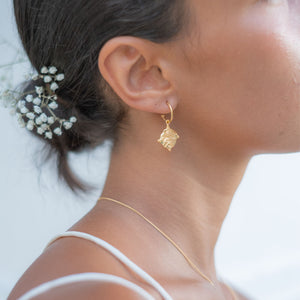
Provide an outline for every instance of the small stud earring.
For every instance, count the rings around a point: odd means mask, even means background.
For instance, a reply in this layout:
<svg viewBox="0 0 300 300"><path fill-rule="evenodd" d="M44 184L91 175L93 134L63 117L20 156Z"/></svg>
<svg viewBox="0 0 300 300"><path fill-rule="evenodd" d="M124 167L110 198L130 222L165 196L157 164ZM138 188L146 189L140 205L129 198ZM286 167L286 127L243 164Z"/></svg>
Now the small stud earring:
<svg viewBox="0 0 300 300"><path fill-rule="evenodd" d="M168 150L171 151L173 147L174 147L179 136L177 133L177 132L170 128L170 123L172 122L173 118L173 111L172 107L167 100L168 107L169 105L171 112L171 120L167 120L165 119L165 115L161 115L161 116L166 123L166 127L161 134L160 139L156 140L160 143Z"/></svg>

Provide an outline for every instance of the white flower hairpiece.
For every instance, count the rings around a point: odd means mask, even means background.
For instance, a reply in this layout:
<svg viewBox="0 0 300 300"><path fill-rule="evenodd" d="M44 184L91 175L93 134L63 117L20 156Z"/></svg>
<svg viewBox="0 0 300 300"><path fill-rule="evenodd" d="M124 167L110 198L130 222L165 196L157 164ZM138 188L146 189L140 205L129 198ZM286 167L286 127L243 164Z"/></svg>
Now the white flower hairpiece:
<svg viewBox="0 0 300 300"><path fill-rule="evenodd" d="M15 97L15 92L5 91L2 95L5 104L12 107L12 112L16 114L19 123L21 127L26 127L29 131L33 131L35 129L38 134L42 135L47 139L52 139L54 134L58 136L63 134L62 127L66 130L70 129L77 120L76 116L71 116L68 120L59 118L55 115L54 111L58 108L57 98L58 98L55 92L59 87L59 82L63 81L65 77L63 73L56 74L58 73L57 67L52 66L48 67L44 66L41 69L39 74L31 76L31 79L35 81L43 78L44 85L35 86L35 91L21 95L24 97ZM49 93L45 85L49 84L50 91ZM56 127L55 124L59 124Z"/></svg>

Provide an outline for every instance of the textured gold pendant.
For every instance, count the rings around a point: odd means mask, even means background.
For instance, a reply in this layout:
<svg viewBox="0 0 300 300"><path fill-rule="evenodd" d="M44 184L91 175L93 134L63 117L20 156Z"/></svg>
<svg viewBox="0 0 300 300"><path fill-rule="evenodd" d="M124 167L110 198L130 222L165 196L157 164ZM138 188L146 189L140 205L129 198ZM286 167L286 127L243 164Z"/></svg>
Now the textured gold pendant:
<svg viewBox="0 0 300 300"><path fill-rule="evenodd" d="M163 131L160 137L157 141L163 145L163 147L164 147L170 151L172 150L172 149L175 145L179 136L177 133L177 132L170 128L170 120L166 120L167 127Z"/></svg>

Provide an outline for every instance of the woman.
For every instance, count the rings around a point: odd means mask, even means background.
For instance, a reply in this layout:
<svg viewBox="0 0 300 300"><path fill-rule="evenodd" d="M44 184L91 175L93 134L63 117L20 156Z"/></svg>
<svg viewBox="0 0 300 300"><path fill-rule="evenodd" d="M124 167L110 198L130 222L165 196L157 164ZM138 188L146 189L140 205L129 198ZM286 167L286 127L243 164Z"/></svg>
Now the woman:
<svg viewBox="0 0 300 300"><path fill-rule="evenodd" d="M217 276L214 261L214 249L219 233L235 192L252 157L257 154L298 152L300 148L299 64L300 60L300 6L297 1L237 0L176 0L139 1L131 0L48 1L44 0L14 0L15 13L19 32L25 49L34 67L39 71L44 66L55 66L64 73L64 79L55 93L59 107L57 114L60 119L75 117L73 127L45 139L58 154L60 160L59 171L72 189L84 188L72 174L67 163L67 153L100 144L108 138L114 142L109 170L101 197L93 209L63 235L52 241L42 254L23 275L10 294L9 300L15 299L45 282L47 288L38 291L34 299L250 299L238 291L233 290ZM35 83L29 83L24 92L29 92ZM65 277L65 282L52 280ZM166 125L170 132L162 132ZM49 92L49 83L44 84ZM115 252L119 250L127 257ZM164 238L163 233L172 239Z"/></svg>

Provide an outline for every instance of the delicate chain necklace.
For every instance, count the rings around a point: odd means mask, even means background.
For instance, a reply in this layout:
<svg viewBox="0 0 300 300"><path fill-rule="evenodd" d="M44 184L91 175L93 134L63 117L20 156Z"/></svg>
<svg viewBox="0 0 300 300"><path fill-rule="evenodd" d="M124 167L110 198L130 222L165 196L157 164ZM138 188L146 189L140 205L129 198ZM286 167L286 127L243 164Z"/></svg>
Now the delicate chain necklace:
<svg viewBox="0 0 300 300"><path fill-rule="evenodd" d="M133 211L139 215L146 221L149 223L156 229L166 238L172 243L175 247L185 258L192 268L206 280L213 286L215 286L215 285L212 280L207 277L204 273L200 271L197 267L187 256L175 242L163 232L154 224L137 210L126 204L111 198L105 197L101 197L97 200L99 201L103 199L109 200L116 203L128 208ZM230 292L234 299L234 300L238 300L236 294L232 288L223 282Z"/></svg>

